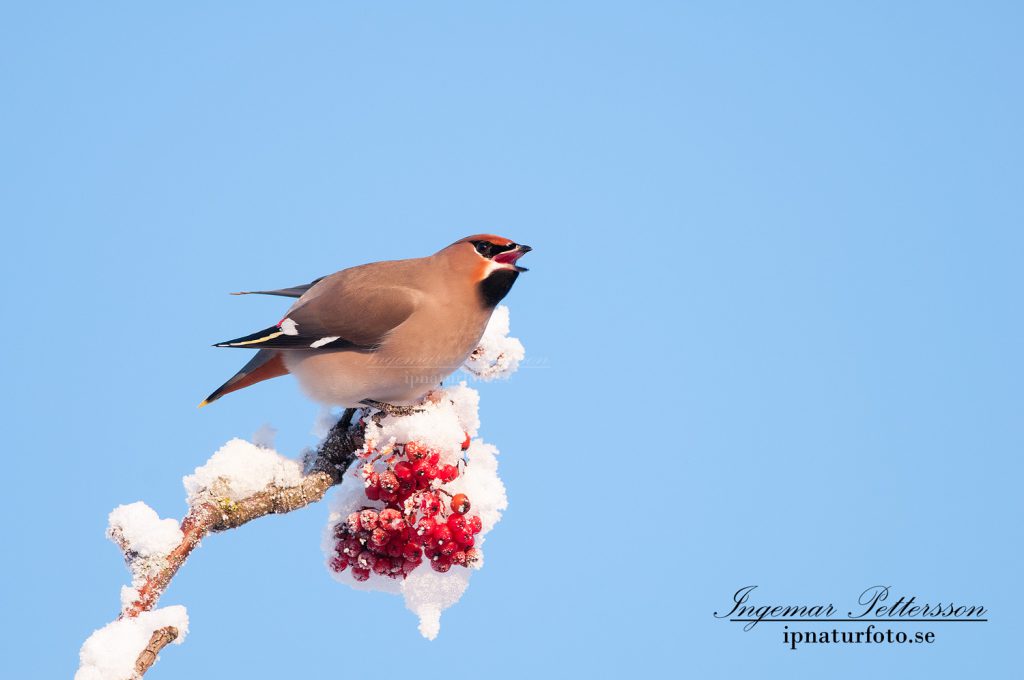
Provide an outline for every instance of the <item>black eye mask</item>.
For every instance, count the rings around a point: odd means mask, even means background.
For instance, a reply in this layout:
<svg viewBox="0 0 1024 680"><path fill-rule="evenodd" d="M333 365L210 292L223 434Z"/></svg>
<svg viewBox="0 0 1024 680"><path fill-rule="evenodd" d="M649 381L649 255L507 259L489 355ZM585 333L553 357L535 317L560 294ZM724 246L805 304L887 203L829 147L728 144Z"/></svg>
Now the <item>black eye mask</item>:
<svg viewBox="0 0 1024 680"><path fill-rule="evenodd" d="M505 245L498 245L482 239L477 241L471 241L478 253L482 256L489 259L502 252L505 252L516 248L518 244L512 243Z"/></svg>

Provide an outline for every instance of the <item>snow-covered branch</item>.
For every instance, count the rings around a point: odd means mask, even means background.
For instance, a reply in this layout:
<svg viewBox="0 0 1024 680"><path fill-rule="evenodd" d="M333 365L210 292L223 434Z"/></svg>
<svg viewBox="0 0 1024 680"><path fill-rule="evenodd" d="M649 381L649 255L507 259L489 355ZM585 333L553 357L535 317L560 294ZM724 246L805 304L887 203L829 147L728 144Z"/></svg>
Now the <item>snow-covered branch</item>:
<svg viewBox="0 0 1024 680"><path fill-rule="evenodd" d="M303 475L299 464L272 451L238 439L231 441L215 454L207 464L184 480L189 493L190 511L180 525L181 541L167 553L163 564L147 574L124 609L122 615L133 616L152 608L192 551L207 534L236 528L256 518L271 514L284 514L321 500L330 487L340 482L342 474L355 457L354 453L362 444L361 427L339 423L330 433L314 456L309 472ZM125 556L134 575L133 556L129 546Z"/></svg>
<svg viewBox="0 0 1024 680"><path fill-rule="evenodd" d="M144 502L117 507L110 515L108 536L121 547L132 576L132 586L122 589L122 611L118 620L95 632L82 647L80 668L75 680L124 680L141 677L154 664L160 651L170 643L180 644L187 634L188 618L184 606L153 609L190 554L208 534L236 528L259 517L290 512L322 499L327 490L341 481L343 474L363 444L361 425L338 422L312 457L305 471L300 464L267 449L236 439L225 445L203 466L185 480L190 510L180 525L172 520L162 520Z"/></svg>

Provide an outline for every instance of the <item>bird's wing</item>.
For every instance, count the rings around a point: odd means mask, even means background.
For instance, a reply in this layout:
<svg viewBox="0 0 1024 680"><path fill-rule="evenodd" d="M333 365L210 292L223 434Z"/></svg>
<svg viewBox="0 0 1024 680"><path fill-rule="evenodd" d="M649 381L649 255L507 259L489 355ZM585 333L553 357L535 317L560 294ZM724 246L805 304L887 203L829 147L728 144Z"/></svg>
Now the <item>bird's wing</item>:
<svg viewBox="0 0 1024 680"><path fill-rule="evenodd" d="M353 270L346 270L321 280L301 297L278 324L246 336L217 344L218 347L297 349L349 349L359 351L374 351L388 334L407 319L416 310L417 292L406 286L389 283L378 276L352 275Z"/></svg>
<svg viewBox="0 0 1024 680"><path fill-rule="evenodd" d="M309 289L322 280L324 276L306 284L281 289L252 291L243 291L231 293L233 295L244 295L257 294L297 298L299 298L306 293Z"/></svg>

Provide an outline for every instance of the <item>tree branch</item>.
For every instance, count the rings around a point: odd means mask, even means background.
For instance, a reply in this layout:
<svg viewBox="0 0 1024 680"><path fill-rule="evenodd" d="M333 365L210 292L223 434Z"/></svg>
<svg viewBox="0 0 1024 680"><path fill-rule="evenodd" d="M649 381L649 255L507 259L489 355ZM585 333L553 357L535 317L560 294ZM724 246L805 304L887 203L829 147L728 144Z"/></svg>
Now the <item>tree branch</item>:
<svg viewBox="0 0 1024 680"><path fill-rule="evenodd" d="M343 474L355 458L355 453L363 445L363 427L359 424L351 426L351 412L347 411L316 451L307 467L309 471L298 485L287 487L271 485L259 492L237 501L211 500L192 506L180 526L184 539L166 556L166 564L148 576L138 590L136 599L124 608L119 618L135 617L143 612L152 610L190 554L207 534L237 528L257 518L272 514L284 514L321 500L332 486L341 483ZM155 662L159 651L178 637L178 630L169 625L154 632L148 645L140 654L135 666L137 677L141 677Z"/></svg>
<svg viewBox="0 0 1024 680"><path fill-rule="evenodd" d="M174 641L179 635L178 630L172 626L166 626L155 631L147 645L139 655L135 663L135 673L137 678L141 678L156 661L159 653L164 647Z"/></svg>

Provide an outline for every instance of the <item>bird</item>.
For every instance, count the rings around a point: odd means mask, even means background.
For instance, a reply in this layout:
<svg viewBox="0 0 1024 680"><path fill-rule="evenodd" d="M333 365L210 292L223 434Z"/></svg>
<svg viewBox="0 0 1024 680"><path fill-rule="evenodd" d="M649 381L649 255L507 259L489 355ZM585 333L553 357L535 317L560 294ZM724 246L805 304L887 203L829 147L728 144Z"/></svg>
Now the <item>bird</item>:
<svg viewBox="0 0 1024 680"><path fill-rule="evenodd" d="M227 394L279 376L293 374L306 396L322 404L350 409L373 407L391 414L407 414L436 385L460 367L477 346L495 306L504 299L524 269L516 262L533 248L493 234L468 235L428 257L375 262L345 269L305 284L281 289L239 292L235 295L258 294L298 298L278 323L251 334L213 345L217 347L257 349L257 353L234 375L199 404L202 408Z"/></svg>

